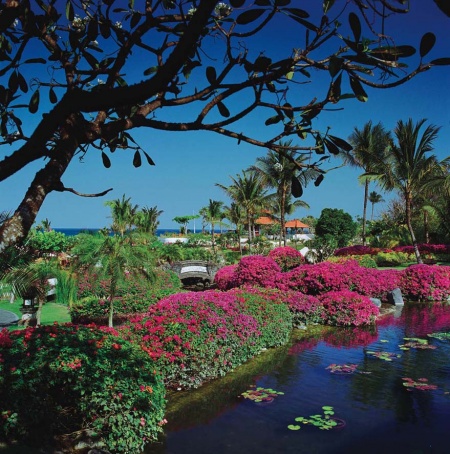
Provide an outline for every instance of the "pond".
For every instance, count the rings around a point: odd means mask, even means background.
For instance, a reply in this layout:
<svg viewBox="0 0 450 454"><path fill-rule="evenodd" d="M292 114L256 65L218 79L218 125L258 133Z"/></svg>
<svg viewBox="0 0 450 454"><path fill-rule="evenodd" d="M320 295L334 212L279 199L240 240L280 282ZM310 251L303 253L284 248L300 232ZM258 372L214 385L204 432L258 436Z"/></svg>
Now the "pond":
<svg viewBox="0 0 450 454"><path fill-rule="evenodd" d="M176 393L170 396L165 434L161 441L145 450L147 454L272 454L276 453L315 454L353 453L376 454L446 454L450 452L450 340L440 339L427 335L450 330L450 307L439 305L429 306L415 305L397 309L396 313L386 316L373 330L351 329L321 329L314 333L295 338L289 346L265 352L256 359L225 377L194 391ZM255 396L265 391L267 396L258 402ZM329 430L324 430L331 419L335 421Z"/></svg>

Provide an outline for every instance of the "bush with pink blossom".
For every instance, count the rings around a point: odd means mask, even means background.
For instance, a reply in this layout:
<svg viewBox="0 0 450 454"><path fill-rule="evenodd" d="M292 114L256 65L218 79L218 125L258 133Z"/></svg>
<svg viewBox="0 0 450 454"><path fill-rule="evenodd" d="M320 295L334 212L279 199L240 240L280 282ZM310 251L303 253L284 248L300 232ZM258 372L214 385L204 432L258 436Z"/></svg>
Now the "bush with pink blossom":
<svg viewBox="0 0 450 454"><path fill-rule="evenodd" d="M450 267L433 265L418 264L410 266L403 271L400 281L400 287L404 295L409 299L423 301L447 301L450 296Z"/></svg>
<svg viewBox="0 0 450 454"><path fill-rule="evenodd" d="M235 281L236 275L237 263L232 265L228 265L221 268L217 271L214 278L214 282L219 290L223 291L228 290L237 286Z"/></svg>
<svg viewBox="0 0 450 454"><path fill-rule="evenodd" d="M373 304L369 297L358 294L358 293L346 290L340 291L333 291L322 294L318 297L323 306L324 310L322 318L324 324L338 326L357 326L370 325L375 323L376 318L379 313L379 309Z"/></svg>
<svg viewBox="0 0 450 454"><path fill-rule="evenodd" d="M282 282L282 276L281 269L274 259L260 255L252 255L243 257L238 264L235 273L235 281L237 286L247 285L263 287L276 288L280 286Z"/></svg>
<svg viewBox="0 0 450 454"><path fill-rule="evenodd" d="M285 247L278 247L273 249L269 252L268 256L277 262L283 272L288 271L304 263L305 263L305 259L299 251L291 247L287 246Z"/></svg>

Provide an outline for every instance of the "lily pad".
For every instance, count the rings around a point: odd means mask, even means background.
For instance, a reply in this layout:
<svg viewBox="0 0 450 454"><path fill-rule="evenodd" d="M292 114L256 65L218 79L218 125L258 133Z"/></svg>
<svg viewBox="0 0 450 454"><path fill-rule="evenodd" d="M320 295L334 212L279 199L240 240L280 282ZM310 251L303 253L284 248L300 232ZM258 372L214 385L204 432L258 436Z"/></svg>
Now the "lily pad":
<svg viewBox="0 0 450 454"><path fill-rule="evenodd" d="M446 340L450 340L450 332L438 332L434 333L428 334L428 337L437 338L435 339L446 341Z"/></svg>
<svg viewBox="0 0 450 454"><path fill-rule="evenodd" d="M329 406L322 406L323 414L317 414L306 417L301 416L294 418L296 422L301 424L295 425L290 425L287 427L291 430L299 430L302 424L316 427L322 430L330 430L334 428L343 428L346 424L344 420L334 417L335 412L333 407Z"/></svg>
<svg viewBox="0 0 450 454"><path fill-rule="evenodd" d="M404 338L407 342L398 346L402 350L408 350L412 348L415 349L436 349L437 347L428 343L428 340L419 338Z"/></svg>
<svg viewBox="0 0 450 454"><path fill-rule="evenodd" d="M434 390L438 388L438 386L437 385L433 385L429 383L427 378L420 378L415 380L411 378L407 377L405 377L401 379L404 380L403 384L407 389L407 391L411 391L414 389L425 391Z"/></svg>
<svg viewBox="0 0 450 454"><path fill-rule="evenodd" d="M400 354L392 353L393 352L377 351L366 351L367 355L389 362L396 358L400 358L401 356Z"/></svg>
<svg viewBox="0 0 450 454"><path fill-rule="evenodd" d="M241 396L254 402L259 403L271 403L275 397L281 395L285 393L274 390L270 388L265 388L259 387L255 389L248 390L241 394Z"/></svg>

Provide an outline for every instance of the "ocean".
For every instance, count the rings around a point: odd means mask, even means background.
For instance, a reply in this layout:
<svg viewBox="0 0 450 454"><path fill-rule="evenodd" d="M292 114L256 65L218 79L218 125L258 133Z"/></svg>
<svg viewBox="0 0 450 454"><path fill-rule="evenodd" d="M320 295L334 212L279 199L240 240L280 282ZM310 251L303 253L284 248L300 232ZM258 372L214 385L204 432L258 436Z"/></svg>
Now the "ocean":
<svg viewBox="0 0 450 454"><path fill-rule="evenodd" d="M95 228L53 228L55 231L63 233L68 236L74 236L80 233L96 233L101 229ZM181 231L178 229L156 229L156 236L165 236L173 234L177 234ZM215 233L220 233L220 230L215 230ZM197 231L196 233L201 233L201 231ZM224 234L227 230L223 230ZM188 233L192 233L191 231Z"/></svg>

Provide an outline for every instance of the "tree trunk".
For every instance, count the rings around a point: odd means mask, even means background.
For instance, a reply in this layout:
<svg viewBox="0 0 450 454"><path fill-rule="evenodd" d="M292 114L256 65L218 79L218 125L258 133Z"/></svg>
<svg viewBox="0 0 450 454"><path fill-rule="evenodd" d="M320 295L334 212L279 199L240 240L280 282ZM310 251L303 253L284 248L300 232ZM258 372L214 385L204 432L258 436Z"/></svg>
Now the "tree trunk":
<svg viewBox="0 0 450 454"><path fill-rule="evenodd" d="M429 227L428 216L428 212L427 210L423 210L424 218L424 226L425 240L426 244L429 244L430 240L429 233Z"/></svg>
<svg viewBox="0 0 450 454"><path fill-rule="evenodd" d="M407 225L411 238L416 258L418 264L423 264L423 262L420 253L415 235L412 227L411 218L411 195L408 193L405 194L406 206L406 221Z"/></svg>
<svg viewBox="0 0 450 454"><path fill-rule="evenodd" d="M281 234L279 244L281 247L281 236L283 239L283 244L286 248L287 243L286 239L285 218L285 210L286 196L286 192L287 191L283 190L281 196L280 218L281 230Z"/></svg>
<svg viewBox="0 0 450 454"><path fill-rule="evenodd" d="M215 225L212 221L211 224L211 230L212 244L213 254L215 254L215 246L214 229Z"/></svg>
<svg viewBox="0 0 450 454"><path fill-rule="evenodd" d="M366 227L367 207L368 197L369 185L369 181L367 180L365 181L364 196L363 214L362 233L362 240L363 246L366 246Z"/></svg>

